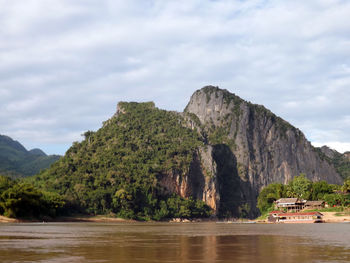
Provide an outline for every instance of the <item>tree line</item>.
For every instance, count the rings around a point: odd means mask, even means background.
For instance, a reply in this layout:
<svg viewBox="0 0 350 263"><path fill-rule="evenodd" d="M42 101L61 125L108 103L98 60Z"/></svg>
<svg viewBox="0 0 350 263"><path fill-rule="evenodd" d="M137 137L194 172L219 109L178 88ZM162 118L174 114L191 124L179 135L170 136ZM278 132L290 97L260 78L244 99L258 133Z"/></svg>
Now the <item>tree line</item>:
<svg viewBox="0 0 350 263"><path fill-rule="evenodd" d="M350 206L350 179L345 180L343 186L337 185L329 184L325 181L313 182L306 178L306 174L301 174L295 177L286 185L279 183L273 183L263 188L258 197L258 204L257 206L262 214L263 214L272 210L274 206L274 201L275 201L281 198L298 198L306 200L314 201L319 200L324 200L330 206L341 206L346 207Z"/></svg>
<svg viewBox="0 0 350 263"><path fill-rule="evenodd" d="M54 217L61 212L65 204L64 200L56 193L48 192L40 190L32 185L19 180L14 180L6 176L0 176L0 215L16 218L37 218Z"/></svg>

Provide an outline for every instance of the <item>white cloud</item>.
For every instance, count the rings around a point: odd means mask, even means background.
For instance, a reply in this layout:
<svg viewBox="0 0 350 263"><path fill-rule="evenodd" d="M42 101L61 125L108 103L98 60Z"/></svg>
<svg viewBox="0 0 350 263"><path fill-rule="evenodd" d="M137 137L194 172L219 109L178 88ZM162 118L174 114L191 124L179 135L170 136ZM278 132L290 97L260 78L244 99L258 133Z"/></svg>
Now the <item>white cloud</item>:
<svg viewBox="0 0 350 263"><path fill-rule="evenodd" d="M269 0L235 1L224 0L212 1L187 0L175 1L149 0L145 1L79 0L50 1L46 0L10 1L0 0L0 133L9 135L20 141L52 151L56 148L62 153L63 146L68 147L84 130L100 128L102 122L112 115L119 100L147 101L154 100L159 107L179 111L183 109L193 91L207 84L219 85L252 102L262 104L303 130L311 141L326 142L336 141L346 146L350 141L348 116L350 96L348 91L350 84L350 29L347 24L350 16L350 2L338 0L282 1ZM39 121L36 126L31 124L33 120Z"/></svg>

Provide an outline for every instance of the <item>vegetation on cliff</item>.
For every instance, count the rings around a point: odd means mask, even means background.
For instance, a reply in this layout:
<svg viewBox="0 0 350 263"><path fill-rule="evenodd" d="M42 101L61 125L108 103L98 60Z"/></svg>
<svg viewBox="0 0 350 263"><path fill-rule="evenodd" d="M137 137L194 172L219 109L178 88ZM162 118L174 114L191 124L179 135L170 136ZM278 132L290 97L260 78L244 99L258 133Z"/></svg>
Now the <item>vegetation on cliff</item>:
<svg viewBox="0 0 350 263"><path fill-rule="evenodd" d="M118 105L118 113L104 124L102 128L96 132L89 131L84 134L85 138L81 143L75 142L65 155L49 169L30 179L34 185L47 191L59 193L65 200L67 209L88 213L99 214L115 213L119 217L144 220L177 217L187 218L194 217L206 217L210 215L210 208L201 201L191 199L184 199L173 193L167 193L159 185L157 179L167 174L175 174L184 175L188 173L195 149L203 144L201 137L197 132L183 126L184 121L180 114L166 111L155 108L153 103L122 103Z"/></svg>
<svg viewBox="0 0 350 263"><path fill-rule="evenodd" d="M328 161L328 164L329 163L334 166L338 174L344 179L350 178L350 152L340 153L337 151L328 147L329 146L323 146L319 148L315 147L314 149L322 159Z"/></svg>
<svg viewBox="0 0 350 263"><path fill-rule="evenodd" d="M349 178L350 178L350 160L343 154L337 152L334 157L330 159L330 162L333 164L337 171L344 179Z"/></svg>

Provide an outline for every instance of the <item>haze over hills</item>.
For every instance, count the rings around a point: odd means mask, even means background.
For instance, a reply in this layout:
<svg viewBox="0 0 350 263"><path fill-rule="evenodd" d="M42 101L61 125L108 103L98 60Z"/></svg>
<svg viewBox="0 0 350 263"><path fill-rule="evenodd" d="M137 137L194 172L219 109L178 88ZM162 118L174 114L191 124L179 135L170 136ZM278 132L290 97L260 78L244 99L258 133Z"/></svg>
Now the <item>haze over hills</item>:
<svg viewBox="0 0 350 263"><path fill-rule="evenodd" d="M245 216L257 216L256 199L262 187L274 182L286 183L300 173L304 173L313 181L325 180L329 183L341 184L343 180L328 159L308 142L302 132L260 105L250 103L227 91L208 85L194 93L183 113L171 112L156 108L153 103L119 103L116 114L104 123L103 127L96 132L85 132L85 139L80 143L75 143L60 160L36 177L32 178L33 183L45 190L57 192L66 199L72 208L87 212L100 213L113 212L123 217L140 218L154 218L175 217L194 212L202 216L208 213L200 200L209 205L218 217Z"/></svg>
<svg viewBox="0 0 350 263"><path fill-rule="evenodd" d="M34 175L38 173L42 170L48 168L49 166L61 157L57 155L53 155L47 156L42 150L38 149L34 149L27 151L23 145L7 136L3 135L0 135L0 175L7 175L13 177L21 177L30 176Z"/></svg>

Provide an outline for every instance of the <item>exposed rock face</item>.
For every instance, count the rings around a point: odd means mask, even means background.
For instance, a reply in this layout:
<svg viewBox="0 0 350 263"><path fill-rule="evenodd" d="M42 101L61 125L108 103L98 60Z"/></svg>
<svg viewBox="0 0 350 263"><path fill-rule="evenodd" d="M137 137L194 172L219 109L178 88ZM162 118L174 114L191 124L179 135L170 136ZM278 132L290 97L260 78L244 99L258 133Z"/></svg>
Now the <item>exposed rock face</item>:
<svg viewBox="0 0 350 263"><path fill-rule="evenodd" d="M323 153L329 158L333 159L338 153L338 152L332 149L325 145L326 146L322 146L320 149L322 153Z"/></svg>
<svg viewBox="0 0 350 263"><path fill-rule="evenodd" d="M169 174L162 174L157 177L159 183L167 193L176 193L185 198L194 197L192 198L202 200L211 207L214 211L218 210L220 203L220 196L218 192L217 172L217 168L212 156L213 154L213 148L210 146L199 149L194 155L188 173L182 175L176 172L173 172Z"/></svg>
<svg viewBox="0 0 350 263"><path fill-rule="evenodd" d="M350 152L345 152L344 155L347 160L350 161Z"/></svg>
<svg viewBox="0 0 350 263"><path fill-rule="evenodd" d="M295 176L304 172L311 181L325 180L329 183L342 184L342 179L335 170L326 160L322 160L316 150L306 139L303 133L262 106L252 104L241 99L228 91L209 86L195 92L185 110L185 115L189 116L189 126L201 130L211 150L207 152L200 151L201 167L213 172L211 181L204 180L204 185L201 198L220 212L220 204L231 205L238 211L242 213L242 209L251 215L257 215L256 198L262 187L274 182L288 183ZM189 173L189 178L199 176L199 164L196 169ZM200 190L193 188L192 194L200 196ZM198 186L203 185L203 179Z"/></svg>

